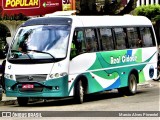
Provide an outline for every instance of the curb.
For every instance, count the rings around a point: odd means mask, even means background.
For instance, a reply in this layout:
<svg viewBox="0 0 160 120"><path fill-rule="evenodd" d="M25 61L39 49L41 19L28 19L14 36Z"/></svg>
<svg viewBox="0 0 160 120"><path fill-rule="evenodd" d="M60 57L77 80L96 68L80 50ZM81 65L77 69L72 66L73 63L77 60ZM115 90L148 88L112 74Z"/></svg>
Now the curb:
<svg viewBox="0 0 160 120"><path fill-rule="evenodd" d="M9 100L7 101L0 101L0 106L11 105L16 105L17 104L17 100Z"/></svg>
<svg viewBox="0 0 160 120"><path fill-rule="evenodd" d="M3 92L2 96L2 100L0 102L1 107L3 105L13 105L17 104L17 98L15 97L6 97L6 96Z"/></svg>
<svg viewBox="0 0 160 120"><path fill-rule="evenodd" d="M160 81L156 81L150 80L150 81L145 82L147 83L143 83L138 85L139 89L145 89L152 88L156 86L158 86L158 84Z"/></svg>

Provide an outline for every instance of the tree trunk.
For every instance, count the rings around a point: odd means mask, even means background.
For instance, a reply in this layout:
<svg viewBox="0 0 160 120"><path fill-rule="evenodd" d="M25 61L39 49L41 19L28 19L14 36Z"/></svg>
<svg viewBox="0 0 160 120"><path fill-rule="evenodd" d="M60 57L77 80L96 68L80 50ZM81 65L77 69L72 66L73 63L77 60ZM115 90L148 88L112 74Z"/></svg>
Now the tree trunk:
<svg viewBox="0 0 160 120"><path fill-rule="evenodd" d="M159 20L155 22L157 23L154 25L154 26L157 39L157 42L159 46L160 44L160 20Z"/></svg>
<svg viewBox="0 0 160 120"><path fill-rule="evenodd" d="M134 8L135 10L136 4L138 0L130 0L126 6L127 7L123 7L125 8L119 12L118 15L120 15L129 14Z"/></svg>
<svg viewBox="0 0 160 120"><path fill-rule="evenodd" d="M80 11L80 15L95 15L94 10L95 12L95 6L96 0L80 0L80 6L81 10Z"/></svg>

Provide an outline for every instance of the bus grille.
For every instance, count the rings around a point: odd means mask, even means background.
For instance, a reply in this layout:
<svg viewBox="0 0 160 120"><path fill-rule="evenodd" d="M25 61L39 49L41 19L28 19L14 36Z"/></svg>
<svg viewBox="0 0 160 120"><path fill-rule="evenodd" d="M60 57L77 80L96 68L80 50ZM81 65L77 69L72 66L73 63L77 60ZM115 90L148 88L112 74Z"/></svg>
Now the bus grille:
<svg viewBox="0 0 160 120"><path fill-rule="evenodd" d="M24 82L31 81L29 82L33 81L42 82L46 80L47 74L43 74L37 75L29 74L31 75L16 75L16 81L19 82Z"/></svg>

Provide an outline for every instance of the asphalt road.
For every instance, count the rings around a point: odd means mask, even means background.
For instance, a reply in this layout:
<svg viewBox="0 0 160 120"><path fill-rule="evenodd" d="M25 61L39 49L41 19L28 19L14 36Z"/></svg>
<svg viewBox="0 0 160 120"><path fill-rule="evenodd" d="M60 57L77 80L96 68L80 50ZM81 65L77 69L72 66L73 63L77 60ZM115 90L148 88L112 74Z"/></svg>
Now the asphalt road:
<svg viewBox="0 0 160 120"><path fill-rule="evenodd" d="M88 95L84 103L82 104L75 104L72 98L62 99L59 100L41 101L33 103L29 103L27 107L21 107L19 106L15 103L6 104L4 103L0 105L0 111L4 112L6 111L11 112L12 116L19 118L28 116L33 117L33 116L40 117L46 117L42 119L46 119L47 115L49 120L52 117L59 117L55 119L63 119L67 117L66 119L74 119L74 117L81 119L84 117L88 119L95 119L93 118L100 119L120 119L124 116L123 120L127 119L133 119L137 118L137 120L142 119L146 120L146 119L150 120L155 119L155 120L159 120L158 116L160 115L160 85L160 81L152 81L152 80L143 85L139 85L137 94L133 96L120 96L117 91L118 90L109 91L97 94ZM21 117L16 117L19 115Z"/></svg>

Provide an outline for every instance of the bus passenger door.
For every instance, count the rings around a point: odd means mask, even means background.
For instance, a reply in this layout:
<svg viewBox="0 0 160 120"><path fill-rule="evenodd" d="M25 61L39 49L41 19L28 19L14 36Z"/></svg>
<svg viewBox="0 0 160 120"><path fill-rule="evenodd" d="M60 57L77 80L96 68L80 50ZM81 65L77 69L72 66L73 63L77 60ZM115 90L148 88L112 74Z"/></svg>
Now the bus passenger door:
<svg viewBox="0 0 160 120"><path fill-rule="evenodd" d="M96 68L97 54L99 48L98 45L98 40L96 30L95 28L86 28L82 30L76 30L74 34L73 39L71 46L71 50L70 57L71 57L69 71L71 81L71 85L72 83L75 78L77 78L77 76L82 75L86 77L88 81L88 92L92 93L93 92L97 92L101 90L102 90L102 88L94 77L95 76L93 72L94 71L99 68ZM94 87L94 86L98 86L99 87Z"/></svg>
<svg viewBox="0 0 160 120"><path fill-rule="evenodd" d="M69 73L72 74L79 74L83 73L88 70L90 66L88 66L88 62L91 60L89 60L89 56L91 56L91 54L87 51L87 47L86 42L84 35L84 30L82 29L76 29L74 33L73 38L71 45L70 58L70 62Z"/></svg>

